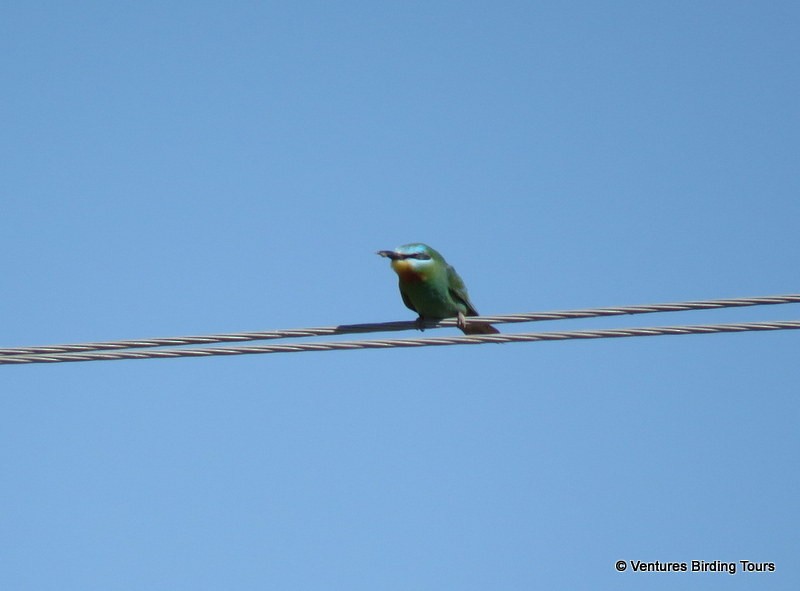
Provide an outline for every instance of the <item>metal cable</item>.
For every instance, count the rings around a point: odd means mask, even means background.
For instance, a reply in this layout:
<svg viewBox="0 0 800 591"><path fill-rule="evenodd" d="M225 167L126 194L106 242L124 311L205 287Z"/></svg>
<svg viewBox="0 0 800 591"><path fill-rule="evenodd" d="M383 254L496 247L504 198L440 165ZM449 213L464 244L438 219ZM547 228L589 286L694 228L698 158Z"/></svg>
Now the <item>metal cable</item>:
<svg viewBox="0 0 800 591"><path fill-rule="evenodd" d="M67 353L10 356L0 357L0 364L22 364L135 359L189 357L319 351L457 345L586 339L722 333L727 332L766 331L800 329L800 321L775 321L724 324L674 326L533 333L478 335L437 338L397 339L302 343L256 346L224 347L105 352Z"/></svg>
<svg viewBox="0 0 800 591"><path fill-rule="evenodd" d="M80 352L144 348L167 346L197 345L316 336L323 336L377 332L389 332L418 329L420 325L413 321L396 321L398 322L355 324L325 327L219 334L210 335L127 340L74 344L23 347L0 349L0 357L68 352ZM685 302L630 306L597 308L491 316L470 317L467 321L471 324L494 324L528 322L668 312L796 303L800 303L800 293L775 296L691 301ZM425 328L456 327L456 319L429 321L420 324Z"/></svg>

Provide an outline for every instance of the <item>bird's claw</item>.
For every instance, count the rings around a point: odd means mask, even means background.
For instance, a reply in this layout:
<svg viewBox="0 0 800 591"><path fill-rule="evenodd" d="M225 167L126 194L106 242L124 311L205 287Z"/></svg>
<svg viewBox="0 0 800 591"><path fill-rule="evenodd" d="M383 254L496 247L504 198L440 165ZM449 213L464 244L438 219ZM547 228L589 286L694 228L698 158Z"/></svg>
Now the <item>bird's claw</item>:
<svg viewBox="0 0 800 591"><path fill-rule="evenodd" d="M467 324L465 314L464 316L463 312L459 311L457 317L457 326L461 331L466 333L466 328Z"/></svg>

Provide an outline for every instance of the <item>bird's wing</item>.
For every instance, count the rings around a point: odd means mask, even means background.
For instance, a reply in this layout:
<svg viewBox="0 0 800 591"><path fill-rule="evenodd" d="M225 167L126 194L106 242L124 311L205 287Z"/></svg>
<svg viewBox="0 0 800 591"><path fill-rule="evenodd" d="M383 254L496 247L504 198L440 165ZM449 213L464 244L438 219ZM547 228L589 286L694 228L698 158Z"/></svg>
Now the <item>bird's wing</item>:
<svg viewBox="0 0 800 591"><path fill-rule="evenodd" d="M452 266L448 265L447 270L448 288L450 296L459 303L463 304L466 308L466 316L477 316L479 315L469 298L466 287L463 281L456 271Z"/></svg>

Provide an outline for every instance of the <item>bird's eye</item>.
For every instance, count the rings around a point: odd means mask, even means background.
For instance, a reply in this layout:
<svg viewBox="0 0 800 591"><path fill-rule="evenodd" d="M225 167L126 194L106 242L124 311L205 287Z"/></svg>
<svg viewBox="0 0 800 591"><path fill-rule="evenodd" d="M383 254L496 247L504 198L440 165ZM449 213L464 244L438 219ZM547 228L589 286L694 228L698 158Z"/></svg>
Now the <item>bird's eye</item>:
<svg viewBox="0 0 800 591"><path fill-rule="evenodd" d="M431 256L425 253L416 253L413 257L419 260L430 260Z"/></svg>

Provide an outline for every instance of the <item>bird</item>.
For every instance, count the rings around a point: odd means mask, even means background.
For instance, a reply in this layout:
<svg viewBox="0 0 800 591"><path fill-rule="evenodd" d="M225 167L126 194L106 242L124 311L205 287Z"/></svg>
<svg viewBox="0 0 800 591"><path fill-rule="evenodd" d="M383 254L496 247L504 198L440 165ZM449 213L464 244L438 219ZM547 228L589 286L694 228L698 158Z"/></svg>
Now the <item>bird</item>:
<svg viewBox="0 0 800 591"><path fill-rule="evenodd" d="M469 324L465 317L479 315L469 298L465 284L454 268L448 264L440 253L425 243L410 243L391 250L382 250L375 253L390 260L392 268L399 276L399 289L404 305L419 315L417 321L420 328L425 320L435 320L453 317L458 319L458 326L464 334L496 334L500 332L493 326L488 324Z"/></svg>

